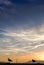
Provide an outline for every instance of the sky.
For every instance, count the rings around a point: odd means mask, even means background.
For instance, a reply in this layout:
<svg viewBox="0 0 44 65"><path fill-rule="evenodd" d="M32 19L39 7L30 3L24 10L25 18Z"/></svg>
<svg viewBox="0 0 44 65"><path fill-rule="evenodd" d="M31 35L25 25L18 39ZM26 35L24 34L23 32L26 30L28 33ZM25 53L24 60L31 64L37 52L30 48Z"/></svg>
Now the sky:
<svg viewBox="0 0 44 65"><path fill-rule="evenodd" d="M0 54L21 54L34 53L44 51L44 0L0 0Z"/></svg>

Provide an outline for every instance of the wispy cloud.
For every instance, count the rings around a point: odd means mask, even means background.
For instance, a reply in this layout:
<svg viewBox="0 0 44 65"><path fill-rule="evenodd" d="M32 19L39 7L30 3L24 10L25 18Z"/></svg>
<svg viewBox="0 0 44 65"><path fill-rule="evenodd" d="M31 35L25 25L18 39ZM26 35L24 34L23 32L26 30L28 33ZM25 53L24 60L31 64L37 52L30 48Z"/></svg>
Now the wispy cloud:
<svg viewBox="0 0 44 65"><path fill-rule="evenodd" d="M2 17L4 22L4 20L6 20L10 19L12 17L16 14L16 8L15 3L14 5L11 1L7 0L0 0L0 17L1 15L0 21ZM3 25L4 25L4 24L3 23Z"/></svg>
<svg viewBox="0 0 44 65"><path fill-rule="evenodd" d="M11 5L11 1L7 0L0 0L0 4Z"/></svg>
<svg viewBox="0 0 44 65"><path fill-rule="evenodd" d="M36 28L32 28L32 29L25 30L25 31L23 30L21 31L19 30L19 31L15 31L11 29L11 30L8 30L7 29L3 31L6 31L4 32L2 31L2 33L0 35L4 36L2 38L0 37L0 48L2 48L2 50L0 49L1 54L3 52L4 53L5 52L5 53L10 53L12 52L18 54L18 53L30 53L30 52L34 52L35 49L38 50L37 48L44 46L44 34L43 34L44 32L42 31L43 27L41 28L38 27L38 29L39 29L38 32ZM40 32L41 34L39 34ZM39 49L39 50L41 50ZM41 26L40 26L41 27ZM39 30L40 30L40 31Z"/></svg>

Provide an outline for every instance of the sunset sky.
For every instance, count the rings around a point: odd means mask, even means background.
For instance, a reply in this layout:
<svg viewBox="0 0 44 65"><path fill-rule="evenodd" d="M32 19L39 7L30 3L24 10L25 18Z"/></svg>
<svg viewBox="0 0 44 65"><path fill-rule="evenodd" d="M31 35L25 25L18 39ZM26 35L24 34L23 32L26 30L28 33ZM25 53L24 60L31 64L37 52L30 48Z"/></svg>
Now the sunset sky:
<svg viewBox="0 0 44 65"><path fill-rule="evenodd" d="M25 54L36 53L43 52L44 54L44 0L0 0L0 54Z"/></svg>

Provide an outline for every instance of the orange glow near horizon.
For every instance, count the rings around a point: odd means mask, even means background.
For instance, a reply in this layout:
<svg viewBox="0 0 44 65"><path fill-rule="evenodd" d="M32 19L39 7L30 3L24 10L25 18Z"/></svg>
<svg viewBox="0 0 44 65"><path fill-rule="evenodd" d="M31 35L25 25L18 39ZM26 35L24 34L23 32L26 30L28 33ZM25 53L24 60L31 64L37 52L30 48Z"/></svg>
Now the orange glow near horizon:
<svg viewBox="0 0 44 65"><path fill-rule="evenodd" d="M1 55L0 53L0 59L1 57L0 62L4 61L2 62L8 62L8 58L12 59L13 60L13 64L14 62L15 64L17 59L17 63L22 63L26 62L30 61L28 62L32 61L33 58L34 60L38 61L36 60L40 61L44 61L44 52L39 52L37 53L27 54L15 55Z"/></svg>
<svg viewBox="0 0 44 65"><path fill-rule="evenodd" d="M13 64L14 62L15 64L17 59L17 63L22 63L26 62L30 61L28 62L32 61L32 59L38 60L39 59L37 55L35 54L23 54L19 55L15 56L17 55L0 55L0 59L1 57L0 62L4 61L2 62L8 62L8 58L12 59L13 60Z"/></svg>
<svg viewBox="0 0 44 65"><path fill-rule="evenodd" d="M37 55L39 59L44 61L44 52L41 52L37 53Z"/></svg>
<svg viewBox="0 0 44 65"><path fill-rule="evenodd" d="M39 57L40 60L44 60L44 54L40 54Z"/></svg>

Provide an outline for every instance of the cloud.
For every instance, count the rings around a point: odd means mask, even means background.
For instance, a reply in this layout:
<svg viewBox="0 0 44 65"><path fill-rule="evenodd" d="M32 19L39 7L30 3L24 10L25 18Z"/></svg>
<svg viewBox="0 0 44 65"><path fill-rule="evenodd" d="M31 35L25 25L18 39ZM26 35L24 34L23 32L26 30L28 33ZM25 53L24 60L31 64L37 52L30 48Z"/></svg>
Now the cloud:
<svg viewBox="0 0 44 65"><path fill-rule="evenodd" d="M10 7L9 5L1 5L0 8L0 18L1 24L0 22L0 27L7 28L11 27L12 28L13 27L17 29L19 28L19 29L23 28L24 29L29 29L30 27L34 27L35 25L35 27L43 23L44 23L44 14L43 16L44 12L44 5L43 4L37 5L39 4L34 5L36 4L32 5L31 6L30 8L30 4L22 4L18 3L20 4L16 3L18 4L14 3L13 4L14 0L9 0L11 1L5 0L6 1L7 1L11 3ZM17 0L17 1L18 1L19 0ZM12 1L13 1L13 2L12 3ZM8 2L6 2L6 3L7 3Z"/></svg>
<svg viewBox="0 0 44 65"><path fill-rule="evenodd" d="M11 5L12 3L8 0L0 0L0 4Z"/></svg>
<svg viewBox="0 0 44 65"><path fill-rule="evenodd" d="M0 35L2 35L2 39L0 36L0 48L2 48L2 50L0 50L1 54L2 52L5 53L3 52L8 53L14 52L13 53L17 54L20 53L18 54L23 53L30 53L35 51L36 53L36 49L38 51L42 50L41 49L44 45L44 29L43 28L44 26L43 25L37 28L34 28L30 29L23 31L25 30L20 31L22 30L17 30L17 31L13 29L8 30L10 29L7 30L6 28L3 33L3 30L2 33ZM43 29L43 30L42 31L42 29ZM40 34L39 35L39 33L40 33ZM39 48L40 48L40 49L39 50Z"/></svg>
<svg viewBox="0 0 44 65"><path fill-rule="evenodd" d="M10 6L8 5L12 5L13 4L9 1L5 1L4 4Z"/></svg>
<svg viewBox="0 0 44 65"><path fill-rule="evenodd" d="M0 27L0 49L1 47L4 51L5 49L5 52L9 53L7 52L12 52L11 48L12 49L16 50L14 51L16 52L13 51L13 53L23 53L27 52L25 53L33 51L33 53L36 49L38 51L37 47L38 48L41 48L39 50L39 52L42 47L43 47L44 43L44 15L43 17L44 13L44 4L39 4L41 5L36 4L36 6L34 2L33 6L32 4L30 8L30 4L27 3L27 0L25 2L25 0L20 1L22 0L17 1L19 0L0 0L0 22L1 20ZM28 0L29 2L32 1L31 2L35 1L38 2L38 0L35 0L31 1L33 0ZM4 53L3 50L2 52ZM24 5L23 3L24 1Z"/></svg>
<svg viewBox="0 0 44 65"><path fill-rule="evenodd" d="M35 49L41 46L44 46L44 44L41 43L40 45L37 45L31 49Z"/></svg>
<svg viewBox="0 0 44 65"><path fill-rule="evenodd" d="M0 15L5 21L5 18L10 18L11 16L9 15L13 15L13 12L15 15L15 3L14 5L11 1L7 0L0 0ZM5 17L4 18L4 16L5 16ZM1 18L0 17L0 19L1 19Z"/></svg>

